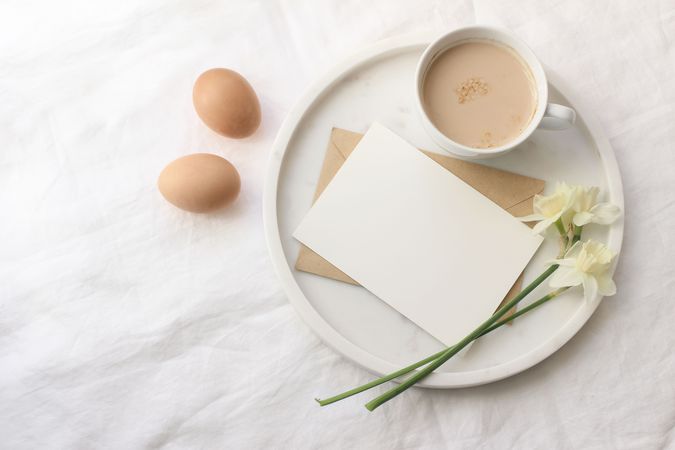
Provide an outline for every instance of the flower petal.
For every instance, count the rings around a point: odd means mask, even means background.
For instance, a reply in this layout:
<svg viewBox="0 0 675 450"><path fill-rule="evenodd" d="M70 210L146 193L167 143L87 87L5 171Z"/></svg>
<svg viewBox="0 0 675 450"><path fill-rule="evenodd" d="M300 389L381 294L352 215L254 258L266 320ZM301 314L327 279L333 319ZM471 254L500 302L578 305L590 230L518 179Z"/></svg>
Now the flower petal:
<svg viewBox="0 0 675 450"><path fill-rule="evenodd" d="M570 195L568 191L564 189L557 189L554 194L547 196L535 196L533 203L533 208L535 212L543 215L548 218L555 220L569 208L570 203L569 199Z"/></svg>
<svg viewBox="0 0 675 450"><path fill-rule="evenodd" d="M588 256L592 255L595 260L593 265L594 269L594 273L599 274L598 270L603 271L607 269L609 265L616 255L612 250L608 248L605 244L590 239L584 243L583 248Z"/></svg>
<svg viewBox="0 0 675 450"><path fill-rule="evenodd" d="M554 223L556 219L545 219L536 224L534 228L533 226L532 233L534 234L538 234L543 232L550 226Z"/></svg>
<svg viewBox="0 0 675 450"><path fill-rule="evenodd" d="M572 258L565 258L563 259L558 259L550 261L548 264L552 265L555 264L566 267L575 267L576 263L576 259Z"/></svg>
<svg viewBox="0 0 675 450"><path fill-rule="evenodd" d="M598 284L600 294L606 296L613 296L616 292L616 286L614 282L611 277L607 274L603 274L602 276L596 277Z"/></svg>
<svg viewBox="0 0 675 450"><path fill-rule="evenodd" d="M578 241L569 249L567 251L565 255L566 258L577 258L580 253L582 249L584 244L580 241Z"/></svg>
<svg viewBox="0 0 675 450"><path fill-rule="evenodd" d="M593 207L590 211L593 217L592 222L599 224L605 225L613 223L621 214L621 210L618 206L608 203L600 203Z"/></svg>
<svg viewBox="0 0 675 450"><path fill-rule="evenodd" d="M597 196L599 192L599 188L595 187L575 186L574 193L574 203L572 207L574 211L578 213L583 212L587 212L595 205Z"/></svg>
<svg viewBox="0 0 675 450"><path fill-rule="evenodd" d="M584 273L583 278L584 299L588 302L592 301L596 299L598 294L598 283L595 277Z"/></svg>
<svg viewBox="0 0 675 450"><path fill-rule="evenodd" d="M579 212L574 215L573 219L573 223L577 226L583 226L589 223L593 220L594 217L592 213L588 212Z"/></svg>
<svg viewBox="0 0 675 450"><path fill-rule="evenodd" d="M549 285L554 288L577 286L583 283L583 274L573 268L561 266L554 272L549 282Z"/></svg>

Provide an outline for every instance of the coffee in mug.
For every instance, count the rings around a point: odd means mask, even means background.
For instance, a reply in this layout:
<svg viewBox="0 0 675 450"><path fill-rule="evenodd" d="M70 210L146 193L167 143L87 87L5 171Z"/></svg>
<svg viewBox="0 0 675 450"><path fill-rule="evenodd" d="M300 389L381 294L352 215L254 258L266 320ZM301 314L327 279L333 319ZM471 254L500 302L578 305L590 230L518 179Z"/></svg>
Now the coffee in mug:
<svg viewBox="0 0 675 450"><path fill-rule="evenodd" d="M460 144L477 149L488 149L505 145L519 137L531 121L537 108L537 88L531 69L515 50L498 42L489 40L466 40L446 49L434 59L428 69L423 82L422 92L423 108L434 126L447 137Z"/></svg>

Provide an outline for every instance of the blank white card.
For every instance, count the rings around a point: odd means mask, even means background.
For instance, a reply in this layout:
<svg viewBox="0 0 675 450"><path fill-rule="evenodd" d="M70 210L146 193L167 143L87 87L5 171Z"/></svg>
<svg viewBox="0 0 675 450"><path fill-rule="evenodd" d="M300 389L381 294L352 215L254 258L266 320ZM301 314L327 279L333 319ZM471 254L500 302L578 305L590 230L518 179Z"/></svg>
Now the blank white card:
<svg viewBox="0 0 675 450"><path fill-rule="evenodd" d="M492 314L542 242L542 238L531 233L530 229L475 190L382 125L374 123L294 232L296 238L446 345L452 345L469 333Z"/></svg>

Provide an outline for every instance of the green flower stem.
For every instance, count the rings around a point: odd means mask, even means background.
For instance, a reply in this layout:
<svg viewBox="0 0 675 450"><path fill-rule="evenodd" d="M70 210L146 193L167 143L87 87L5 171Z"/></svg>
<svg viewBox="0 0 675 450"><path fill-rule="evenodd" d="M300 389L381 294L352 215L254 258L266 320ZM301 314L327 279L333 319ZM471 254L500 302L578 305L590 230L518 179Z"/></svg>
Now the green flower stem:
<svg viewBox="0 0 675 450"><path fill-rule="evenodd" d="M397 386L393 388L366 404L366 408L371 411L392 399L423 379L450 359L494 324L502 317L513 307L547 278L558 268L558 265L552 265L517 295L468 335L455 345L445 350L443 354L424 368L407 379Z"/></svg>
<svg viewBox="0 0 675 450"><path fill-rule="evenodd" d="M569 242L569 235L562 221L562 218L558 218L554 224L556 228L560 235L561 240L560 243L560 254L564 254L568 246Z"/></svg>
<svg viewBox="0 0 675 450"><path fill-rule="evenodd" d="M408 373L433 361L443 355L448 349L444 349L426 358L392 373L355 388L335 396L325 399L315 399L319 404L321 406L325 406L355 395L392 380Z"/></svg>
<svg viewBox="0 0 675 450"><path fill-rule="evenodd" d="M481 335L482 336L496 329L538 307L542 305L552 299L556 297L568 289L570 287L563 287L551 292L538 300L527 306L519 310L510 316L496 323L484 331Z"/></svg>
<svg viewBox="0 0 675 450"><path fill-rule="evenodd" d="M581 235L583 227L584 226L576 226L575 224L574 229L574 231L572 243L573 244L577 242L581 239Z"/></svg>
<svg viewBox="0 0 675 450"><path fill-rule="evenodd" d="M325 406L355 395L392 380L404 375L437 359L445 353L448 349L444 349L430 356L415 363L365 384L335 396L325 399L315 399L321 406ZM554 298L568 288L562 288L548 294L535 302L501 321L497 322L480 334L477 339L512 321L516 318L530 311Z"/></svg>

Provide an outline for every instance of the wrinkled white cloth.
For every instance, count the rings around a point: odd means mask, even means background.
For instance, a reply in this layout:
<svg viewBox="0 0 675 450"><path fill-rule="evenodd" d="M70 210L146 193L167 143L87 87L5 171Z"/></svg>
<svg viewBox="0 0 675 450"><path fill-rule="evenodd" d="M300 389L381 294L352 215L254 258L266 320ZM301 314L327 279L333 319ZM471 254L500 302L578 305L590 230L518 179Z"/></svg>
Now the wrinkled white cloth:
<svg viewBox="0 0 675 450"><path fill-rule="evenodd" d="M8 449L261 448L314 449L384 448L653 449L675 448L675 262L675 3L671 1L430 1L159 0L94 2L70 1L8 1L0 3L0 447ZM371 414L362 407L370 393L321 410L311 399L365 382L372 376L328 348L304 325L284 296L268 258L262 230L261 194L271 142L284 116L305 87L339 58L379 39L413 31L440 31L477 22L501 24L527 40L545 63L572 84L597 114L614 148L623 176L627 208L624 247L616 277L620 293L606 300L579 334L552 357L521 375L483 387L446 391L414 389ZM233 207L214 215L190 215L164 202L155 186L158 173L171 159L196 151L216 152L234 162L243 179L242 195ZM191 105L191 86L199 72L214 66L232 67L247 76L263 101L263 127L251 138L237 142L216 136L199 121Z"/></svg>

